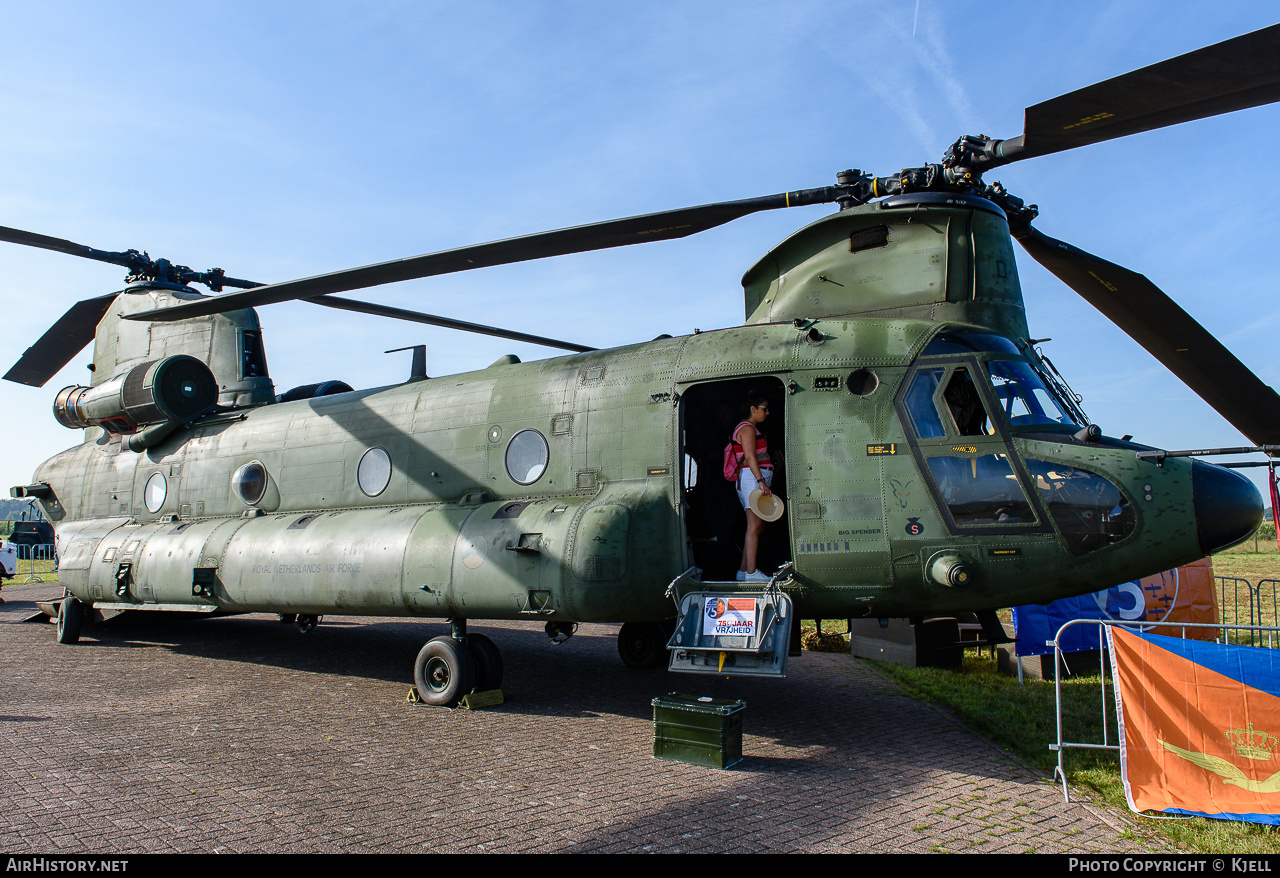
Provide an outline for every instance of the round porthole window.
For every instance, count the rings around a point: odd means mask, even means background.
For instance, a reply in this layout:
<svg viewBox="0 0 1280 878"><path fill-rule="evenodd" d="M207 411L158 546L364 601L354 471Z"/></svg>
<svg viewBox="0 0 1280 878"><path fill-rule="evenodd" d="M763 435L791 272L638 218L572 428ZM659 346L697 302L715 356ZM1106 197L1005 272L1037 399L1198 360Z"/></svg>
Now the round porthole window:
<svg viewBox="0 0 1280 878"><path fill-rule="evenodd" d="M528 485L537 481L545 471L549 458L549 447L545 438L536 430L528 429L516 433L509 442L505 455L505 467L510 478L518 484Z"/></svg>
<svg viewBox="0 0 1280 878"><path fill-rule="evenodd" d="M167 494L167 481L162 472L155 472L148 478L144 490L144 503L147 510L151 513L156 513L163 507Z"/></svg>
<svg viewBox="0 0 1280 878"><path fill-rule="evenodd" d="M267 485L267 473L264 466L259 461L253 461L238 468L232 477L233 487L237 495L246 505L253 506L261 501Z"/></svg>
<svg viewBox="0 0 1280 878"><path fill-rule="evenodd" d="M392 473L392 464L388 453L382 447L374 447L365 452L358 465L357 472L357 480L360 490L369 497L375 497L381 494L388 486Z"/></svg>

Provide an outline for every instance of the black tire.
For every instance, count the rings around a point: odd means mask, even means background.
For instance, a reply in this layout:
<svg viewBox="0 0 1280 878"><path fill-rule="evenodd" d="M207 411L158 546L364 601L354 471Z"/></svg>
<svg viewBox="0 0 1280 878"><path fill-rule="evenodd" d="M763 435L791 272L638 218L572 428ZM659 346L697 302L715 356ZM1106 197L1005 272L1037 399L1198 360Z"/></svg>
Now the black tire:
<svg viewBox="0 0 1280 878"><path fill-rule="evenodd" d="M482 634L468 634L466 638L467 646L475 662L477 672L475 684L476 691L486 691L500 689L503 677L503 663L499 649L490 638Z"/></svg>
<svg viewBox="0 0 1280 878"><path fill-rule="evenodd" d="M622 625L618 635L618 652L624 663L629 667L640 669L648 669L662 666L668 659L666 645L668 638L663 624L655 622L629 622Z"/></svg>
<svg viewBox="0 0 1280 878"><path fill-rule="evenodd" d="M57 642L63 644L75 644L79 639L84 617L84 605L76 598L68 595L60 602L57 619Z"/></svg>
<svg viewBox="0 0 1280 878"><path fill-rule="evenodd" d="M472 691L476 677L476 663L470 651L460 642L445 634L428 642L418 654L414 669L414 682L422 702L430 705L452 707L456 705L464 695Z"/></svg>
<svg viewBox="0 0 1280 878"><path fill-rule="evenodd" d="M279 614L278 618L281 623L288 624L292 624L296 622L297 614Z"/></svg>

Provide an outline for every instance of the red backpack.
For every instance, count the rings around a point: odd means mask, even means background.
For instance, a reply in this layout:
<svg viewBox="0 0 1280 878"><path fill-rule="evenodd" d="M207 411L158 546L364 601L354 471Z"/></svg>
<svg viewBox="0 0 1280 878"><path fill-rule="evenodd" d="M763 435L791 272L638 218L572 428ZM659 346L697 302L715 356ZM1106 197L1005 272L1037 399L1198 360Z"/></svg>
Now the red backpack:
<svg viewBox="0 0 1280 878"><path fill-rule="evenodd" d="M730 442L725 446L723 460L723 475L726 480L736 482L744 462L745 456L735 452L735 446L740 447L736 441L736 432L745 424L751 423L744 420L736 425L731 436Z"/></svg>

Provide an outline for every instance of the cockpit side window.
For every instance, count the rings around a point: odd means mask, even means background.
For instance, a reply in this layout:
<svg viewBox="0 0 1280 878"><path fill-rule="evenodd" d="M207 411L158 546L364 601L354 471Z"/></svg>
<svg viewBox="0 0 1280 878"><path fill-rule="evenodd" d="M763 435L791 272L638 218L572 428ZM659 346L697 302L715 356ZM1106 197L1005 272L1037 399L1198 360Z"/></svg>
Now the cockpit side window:
<svg viewBox="0 0 1280 878"><path fill-rule="evenodd" d="M905 396L903 402L917 437L924 439L945 437L946 431L940 416L934 403L935 394L946 370L942 367L921 369L917 371Z"/></svg>
<svg viewBox="0 0 1280 878"><path fill-rule="evenodd" d="M995 432L968 367L952 367L949 376L947 367L925 368L917 371L903 399L904 405L917 438L923 440L944 438L948 436L984 436ZM938 388L946 382L939 401Z"/></svg>
<svg viewBox="0 0 1280 878"><path fill-rule="evenodd" d="M995 335L975 333L943 333L931 342L909 373L895 402L911 451L949 530L955 534L1038 534L1052 531L1039 494L1032 489L1028 472L1016 450L1006 421L997 414L1011 396L1017 405L1028 407L1022 400L1030 397L1040 413L1053 403L1046 390L1047 402L1040 401L1034 392L1042 383L1024 391L1021 382L1036 382L1036 375L1023 361L1011 359L1018 354L1012 343ZM999 384L988 378L987 361L994 358ZM1003 395L997 390L1008 385L1013 387Z"/></svg>
<svg viewBox="0 0 1280 878"><path fill-rule="evenodd" d="M973 457L935 456L927 459L930 472L950 513L957 526L1003 525L1035 522L1035 516L1014 472L1008 456L1004 454L989 454Z"/></svg>
<svg viewBox="0 0 1280 878"><path fill-rule="evenodd" d="M990 426L988 416L980 395L967 368L962 367L955 370L948 381L944 394L944 400L956 433L961 436L983 436L995 431Z"/></svg>

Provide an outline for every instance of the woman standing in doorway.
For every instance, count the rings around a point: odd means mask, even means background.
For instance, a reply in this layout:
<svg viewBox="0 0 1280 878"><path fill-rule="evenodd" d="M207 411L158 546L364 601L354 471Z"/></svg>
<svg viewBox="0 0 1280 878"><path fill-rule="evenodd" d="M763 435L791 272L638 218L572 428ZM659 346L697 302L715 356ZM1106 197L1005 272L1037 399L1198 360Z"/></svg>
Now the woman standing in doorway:
<svg viewBox="0 0 1280 878"><path fill-rule="evenodd" d="M764 496L770 496L773 468L767 445L767 438L758 428L768 418L769 408L767 398L756 389L747 393L748 416L735 427L733 434L734 451L740 461L737 485L738 494L746 515L747 522L740 568L737 575L738 581L768 581L770 576L757 570L757 558L759 539L765 523L750 507L750 494L758 487Z"/></svg>

